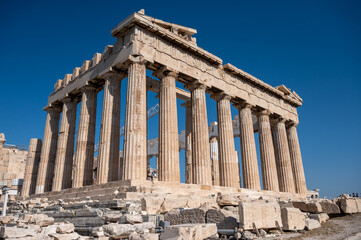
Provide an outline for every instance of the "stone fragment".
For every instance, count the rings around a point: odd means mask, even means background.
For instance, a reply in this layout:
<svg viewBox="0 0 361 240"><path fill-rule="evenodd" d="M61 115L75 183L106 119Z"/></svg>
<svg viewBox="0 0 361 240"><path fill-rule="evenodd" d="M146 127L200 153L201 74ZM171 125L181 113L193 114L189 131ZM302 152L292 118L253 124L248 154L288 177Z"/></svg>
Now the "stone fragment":
<svg viewBox="0 0 361 240"><path fill-rule="evenodd" d="M155 224L152 222L142 222L144 223L139 223L132 225L135 227L135 231L139 233L142 233L148 231L153 232L155 228Z"/></svg>
<svg viewBox="0 0 361 240"><path fill-rule="evenodd" d="M45 235L50 235L48 234L56 233L56 230L58 226L56 225L49 225L51 226L43 227L41 233Z"/></svg>
<svg viewBox="0 0 361 240"><path fill-rule="evenodd" d="M129 236L132 232L142 233L146 230L151 230L153 231L155 227L154 223L150 222L146 222L144 223L140 223L132 225L133 224L123 224L111 223L107 225L103 225L102 227L104 231L105 235L109 235L113 238L121 237L125 237Z"/></svg>
<svg viewBox="0 0 361 240"><path fill-rule="evenodd" d="M305 218L304 213L303 213L297 208L281 208L281 212L283 227L282 229L284 230L291 231L303 230L305 227Z"/></svg>
<svg viewBox="0 0 361 240"><path fill-rule="evenodd" d="M159 234L155 233L145 233L140 235L142 240L158 240L159 238Z"/></svg>
<svg viewBox="0 0 361 240"><path fill-rule="evenodd" d="M25 228L34 230L36 233L40 233L42 230L40 226L38 225L32 224L28 224L30 225L26 225L24 226Z"/></svg>
<svg viewBox="0 0 361 240"><path fill-rule="evenodd" d="M135 229L133 225L129 224L125 224L109 223L111 224L101 226L103 229L105 234L110 236L115 237L129 236Z"/></svg>
<svg viewBox="0 0 361 240"><path fill-rule="evenodd" d="M23 239L27 237L34 237L36 234L34 230L32 229L28 229L13 227L8 227L2 226L0 229L0 238L6 238L4 239L12 238L16 238Z"/></svg>
<svg viewBox="0 0 361 240"><path fill-rule="evenodd" d="M322 227L321 226L320 222L314 219L307 218L305 221L305 224L306 230L312 230L318 228Z"/></svg>
<svg viewBox="0 0 361 240"><path fill-rule="evenodd" d="M337 204L330 200L323 200L319 202L321 204L322 208L322 212L329 214L339 214L341 213L340 210L339 206Z"/></svg>
<svg viewBox="0 0 361 240"><path fill-rule="evenodd" d="M142 223L143 221L142 217L141 215L127 214L126 213L125 218L126 222L131 223L129 224Z"/></svg>
<svg viewBox="0 0 361 240"><path fill-rule="evenodd" d="M302 211L304 212L315 213L321 213L322 211L322 207L320 203L318 202L311 202L299 201L296 201L292 202L293 207L298 208Z"/></svg>
<svg viewBox="0 0 361 240"><path fill-rule="evenodd" d="M62 224L58 225L56 231L57 233L66 234L73 233L75 228L74 229L74 224L72 223L65 223L67 224Z"/></svg>
<svg viewBox="0 0 361 240"><path fill-rule="evenodd" d="M43 214L35 214L34 216L33 214L33 218L36 225L38 225L42 227L52 225L54 224L54 218L52 217L48 217L47 215Z"/></svg>
<svg viewBox="0 0 361 240"><path fill-rule="evenodd" d="M262 229L276 228L277 226L276 221L280 227L282 227L281 212L278 203L274 202L267 202L260 200L256 201L248 202L239 202L239 214L240 228L247 230L254 229L253 224L255 224L257 228Z"/></svg>
<svg viewBox="0 0 361 240"><path fill-rule="evenodd" d="M129 235L129 240L141 240L141 239L140 235L136 232L134 232Z"/></svg>
<svg viewBox="0 0 361 240"><path fill-rule="evenodd" d="M310 214L309 217L311 219L317 220L318 222L322 224L323 223L325 223L328 219L329 221L329 216L325 213L321 213L319 214Z"/></svg>
<svg viewBox="0 0 361 240"><path fill-rule="evenodd" d="M205 223L205 216L206 212L202 209L198 208L193 208L191 209L185 209L181 210L177 209L174 209L168 212L165 216L165 221L169 221L171 225L175 225L193 223Z"/></svg>
<svg viewBox="0 0 361 240"><path fill-rule="evenodd" d="M222 207L223 206L238 206L240 201L242 201L249 200L239 195L231 194L226 194L218 193L217 198L217 204Z"/></svg>
<svg viewBox="0 0 361 240"><path fill-rule="evenodd" d="M161 212L161 207L164 201L164 198L162 197L145 197L141 200L142 206L142 210L148 212L148 214L156 214Z"/></svg>
<svg viewBox="0 0 361 240"><path fill-rule="evenodd" d="M121 214L107 213L108 214L104 214L102 217L102 219L106 222L111 222L113 223L118 222L119 218L120 220Z"/></svg>
<svg viewBox="0 0 361 240"><path fill-rule="evenodd" d="M187 207L188 198L179 198L167 196L164 201L162 205L162 212L167 212L175 208L182 208Z"/></svg>
<svg viewBox="0 0 361 240"><path fill-rule="evenodd" d="M227 211L223 209L219 210L211 209L206 212L206 223L216 223L218 229L233 229L236 227L238 227L238 223L237 220L232 212Z"/></svg>
<svg viewBox="0 0 361 240"><path fill-rule="evenodd" d="M48 235L52 237L55 239L53 240L76 240L81 236L78 233L74 232L72 233L66 234L52 233Z"/></svg>
<svg viewBox="0 0 361 240"><path fill-rule="evenodd" d="M165 229L163 234L161 235L160 239L163 240L167 239L178 240L192 239L193 240L201 240L209 238L214 238L218 237L217 229L216 224L215 224L209 223L211 224L187 224L177 225L171 226Z"/></svg>
<svg viewBox="0 0 361 240"><path fill-rule="evenodd" d="M350 214L359 212L358 205L358 203L356 199L354 198L343 198L339 199L339 205L343 213Z"/></svg>
<svg viewBox="0 0 361 240"><path fill-rule="evenodd" d="M0 216L0 223L3 224L7 224L14 221L14 217L12 216Z"/></svg>

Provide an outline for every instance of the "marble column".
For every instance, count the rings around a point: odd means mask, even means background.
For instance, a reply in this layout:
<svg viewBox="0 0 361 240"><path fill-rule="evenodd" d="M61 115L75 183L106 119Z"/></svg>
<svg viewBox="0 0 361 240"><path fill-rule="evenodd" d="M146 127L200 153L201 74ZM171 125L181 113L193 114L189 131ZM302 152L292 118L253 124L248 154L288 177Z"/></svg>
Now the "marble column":
<svg viewBox="0 0 361 240"><path fill-rule="evenodd" d="M39 166L36 187L36 194L45 193L43 192L51 191L52 183L54 174L54 170L56 154L58 138L59 122L60 115L61 109L52 107L47 109L47 115L44 133L43 142L40 161Z"/></svg>
<svg viewBox="0 0 361 240"><path fill-rule="evenodd" d="M235 150L234 138L233 127L230 102L231 97L227 95L223 94L218 94L212 96L217 102L218 131L219 139L219 166L220 186L235 187L239 187L238 161L236 161Z"/></svg>
<svg viewBox="0 0 361 240"><path fill-rule="evenodd" d="M256 114L258 118L259 132L258 130L259 136L259 143L261 162L263 186L263 190L279 191L279 186L277 172L277 168L276 164L274 147L273 143L272 134L269 116L270 112L266 110L262 110Z"/></svg>
<svg viewBox="0 0 361 240"><path fill-rule="evenodd" d="M74 139L76 123L77 102L73 99L69 98L65 98L63 101L63 107L57 148L52 189L52 191L59 191L67 188L71 188L72 184L72 168L73 164L74 144Z"/></svg>
<svg viewBox="0 0 361 240"><path fill-rule="evenodd" d="M183 102L182 106L185 107L185 135L185 161L186 183L190 184L193 183L192 176L192 164L193 166L192 159L192 110L191 105L192 107L191 101L188 101L184 103Z"/></svg>
<svg viewBox="0 0 361 240"><path fill-rule="evenodd" d="M286 130L285 123L286 119L278 119L274 127L275 133L274 137L277 169L278 174L279 188L281 192L286 192L295 193L295 187L292 170L290 155L288 143Z"/></svg>
<svg viewBox="0 0 361 240"><path fill-rule="evenodd" d="M207 118L206 99L205 95L206 85L199 83L192 83L186 87L191 90L192 108L192 163L193 161L192 170L192 178L194 184L212 185L211 167L209 139L208 123Z"/></svg>
<svg viewBox="0 0 361 240"><path fill-rule="evenodd" d="M180 182L179 153L178 126L177 112L176 81L177 73L164 68L162 68L152 74L160 79L159 106L159 157L158 178L160 181L175 182Z"/></svg>
<svg viewBox="0 0 361 240"><path fill-rule="evenodd" d="M99 147L99 153L97 167L97 171L96 184L100 184L118 180L119 160L120 129L120 101L121 83L122 75L115 73L111 73L104 76L105 82L104 89L103 104L101 124Z"/></svg>
<svg viewBox="0 0 361 240"><path fill-rule="evenodd" d="M22 189L21 196L26 197L30 195L35 193L35 189L37 177L40 158L42 143L43 142L39 139L33 138L30 141L29 149L28 150L28 154L26 162L26 166L24 175L24 179Z"/></svg>
<svg viewBox="0 0 361 240"><path fill-rule="evenodd" d="M219 166L219 146L218 142L217 137L212 137L210 140L210 154L212 165L212 184L216 186L218 186L220 185Z"/></svg>
<svg viewBox="0 0 361 240"><path fill-rule="evenodd" d="M145 180L147 177L147 110L146 73L146 67L142 56L136 57L131 56L131 62L128 67L128 75L127 98L125 121L124 150L123 180L130 179L141 179Z"/></svg>
<svg viewBox="0 0 361 240"><path fill-rule="evenodd" d="M296 126L298 125L294 124L291 124L287 130L288 141L291 160L291 164L292 166L296 193L305 194L307 193L307 190L305 176L304 171L301 154L300 148L297 131Z"/></svg>
<svg viewBox="0 0 361 240"><path fill-rule="evenodd" d="M239 104L235 105L239 110L240 131L241 153L242 164L243 182L243 187L249 189L260 189L260 182L258 165L254 134L253 124L251 112L251 105L247 104Z"/></svg>
<svg viewBox="0 0 361 240"><path fill-rule="evenodd" d="M72 184L72 188L78 188L87 185L91 185L93 182L93 168L94 156L95 134L96 111L97 101L97 97L96 88L92 86L86 86L81 89L82 92L81 107L79 119L78 131L76 145L75 160L73 168L74 172L74 176Z"/></svg>

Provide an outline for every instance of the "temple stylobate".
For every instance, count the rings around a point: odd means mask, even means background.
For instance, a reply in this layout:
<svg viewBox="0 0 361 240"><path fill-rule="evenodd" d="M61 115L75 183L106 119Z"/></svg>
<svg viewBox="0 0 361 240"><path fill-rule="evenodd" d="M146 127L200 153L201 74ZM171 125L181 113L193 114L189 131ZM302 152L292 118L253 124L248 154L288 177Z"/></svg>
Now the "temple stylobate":
<svg viewBox="0 0 361 240"><path fill-rule="evenodd" d="M178 118L183 117L186 124L185 134L186 184L217 185L227 187L241 187L241 181L244 188L261 190L261 182L264 190L303 194L307 191L297 131L298 120L297 107L302 106L302 99L294 92L284 86L273 87L228 63L224 65L221 59L197 46L195 38L196 30L150 17L141 11L132 14L110 32L116 39L114 46L106 46L102 54L96 53L92 59L85 61L80 68L74 68L73 74L66 74L63 80L58 80L45 108L47 114L38 170L36 178L33 173L27 173L25 182L31 182L35 186L35 193L29 188L23 190L23 195L40 194L46 192L123 180L147 180L147 90L159 93L158 181L180 182ZM216 137L210 137L208 125L206 102L206 94L210 94L212 99L217 102L218 133ZM121 161L119 156L120 142L121 83L127 79L123 156ZM235 146L231 109L232 105L239 110L239 130L242 172L239 171L239 164ZM97 166L93 166L94 156L96 114L97 110L102 112ZM177 116L177 99L184 101L186 116ZM259 135L261 166L258 166L255 137L257 131ZM97 93L104 91L102 109L96 109ZM217 161L211 161L213 142L217 142ZM176 81L184 84L185 89L176 88ZM76 116L77 104L81 104L80 116ZM153 71L153 78L146 76L146 70ZM254 128L254 117L257 121L258 129ZM42 144L35 140L30 144ZM34 145L28 149L40 149ZM259 175L259 168L262 172L262 180ZM40 154L31 154L34 158ZM32 159L35 165L37 159ZM95 177L93 172L96 167Z"/></svg>

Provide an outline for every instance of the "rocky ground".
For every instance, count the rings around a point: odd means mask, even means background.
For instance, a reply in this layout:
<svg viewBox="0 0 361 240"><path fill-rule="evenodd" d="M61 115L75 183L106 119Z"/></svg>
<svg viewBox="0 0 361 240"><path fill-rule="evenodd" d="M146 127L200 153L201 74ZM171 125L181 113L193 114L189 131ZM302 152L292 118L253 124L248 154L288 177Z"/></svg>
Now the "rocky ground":
<svg viewBox="0 0 361 240"><path fill-rule="evenodd" d="M266 239L302 240L311 240L315 239L324 240L342 240L346 239L351 240L361 240L361 213L356 213L358 214L346 215L332 218L325 223L321 224L321 227L310 231L303 231L300 233L292 233L290 232L282 236L265 238Z"/></svg>
<svg viewBox="0 0 361 240"><path fill-rule="evenodd" d="M0 218L0 239L43 240L81 240L90 239L109 240L113 239L150 240L166 239L179 240L194 239L198 240L207 239L235 239L234 235L240 239L303 239L361 239L361 199L346 196L332 200L323 199L302 201L282 201L258 199L246 201L236 198L219 195L215 201L202 203L197 207L177 207L179 202L176 198L171 201L154 197L138 200L114 199L107 201L95 201L90 198L84 201L75 202L60 200L34 199L11 202L8 209L8 216ZM237 228L237 232L231 233Z"/></svg>

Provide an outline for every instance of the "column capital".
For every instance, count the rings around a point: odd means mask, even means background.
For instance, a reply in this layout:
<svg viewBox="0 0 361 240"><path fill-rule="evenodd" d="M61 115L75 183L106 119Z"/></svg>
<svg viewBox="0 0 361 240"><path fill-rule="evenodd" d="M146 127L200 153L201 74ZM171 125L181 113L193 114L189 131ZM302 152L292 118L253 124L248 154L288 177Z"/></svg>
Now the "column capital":
<svg viewBox="0 0 361 240"><path fill-rule="evenodd" d="M120 80L126 76L126 73L121 72L112 70L111 71L106 73L101 77L104 79L109 79L111 81L115 81Z"/></svg>
<svg viewBox="0 0 361 240"><path fill-rule="evenodd" d="M197 80L196 81L189 83L184 86L185 88L191 91L193 91L197 89L206 90L207 88L207 84L206 86L205 81Z"/></svg>
<svg viewBox="0 0 361 240"><path fill-rule="evenodd" d="M171 77L177 78L179 73L180 72L173 70L175 69L170 68L167 66L163 66L161 67L155 71L154 71L152 75L155 77L158 77L156 78L161 79L168 76L173 76Z"/></svg>
<svg viewBox="0 0 361 240"><path fill-rule="evenodd" d="M211 95L210 97L215 100L217 101L224 100L224 99L229 101L233 98L231 96L227 94L223 91L220 92L212 94Z"/></svg>
<svg viewBox="0 0 361 240"><path fill-rule="evenodd" d="M286 122L286 127L288 128L293 127L297 127L299 123L292 120L290 120Z"/></svg>
<svg viewBox="0 0 361 240"><path fill-rule="evenodd" d="M250 109L254 106L250 104L245 101L241 101L243 102L237 102L233 103L233 106L239 110L241 110L247 108L248 108Z"/></svg>
<svg viewBox="0 0 361 240"><path fill-rule="evenodd" d="M130 55L128 59L129 62L130 60L130 63L134 63L145 64L146 62L145 58L141 55Z"/></svg>
<svg viewBox="0 0 361 240"><path fill-rule="evenodd" d="M65 104L68 103L72 102L76 102L77 98L75 97L67 96L59 101L61 101L61 102Z"/></svg>
<svg viewBox="0 0 361 240"><path fill-rule="evenodd" d="M43 109L45 110L45 111L49 113L56 112L54 113L58 112L61 112L62 110L63 109L59 106L50 106Z"/></svg>
<svg viewBox="0 0 361 240"><path fill-rule="evenodd" d="M90 85L87 85L83 86L80 90L83 92L91 92L96 91L97 88L95 86L88 84Z"/></svg>
<svg viewBox="0 0 361 240"><path fill-rule="evenodd" d="M254 111L253 110L253 114L258 117L263 116L270 116L271 112L270 110L264 109L258 109Z"/></svg>

